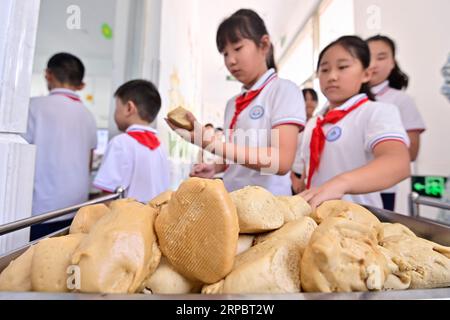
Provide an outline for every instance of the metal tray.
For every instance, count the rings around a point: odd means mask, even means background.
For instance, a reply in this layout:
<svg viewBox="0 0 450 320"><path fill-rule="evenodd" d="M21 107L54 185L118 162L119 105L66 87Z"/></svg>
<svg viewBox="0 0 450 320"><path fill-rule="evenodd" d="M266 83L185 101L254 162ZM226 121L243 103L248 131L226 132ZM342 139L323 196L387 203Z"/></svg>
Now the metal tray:
<svg viewBox="0 0 450 320"><path fill-rule="evenodd" d="M51 300L169 300L278 300L382 300L441 299L450 300L450 288L443 288L441 289L414 290L373 292L337 293L326 294L324 293L306 293L290 294L268 295L201 295L197 294L183 295L151 295L139 294L125 295L103 294L59 293L48 293L30 292L20 293L0 292L0 299L15 299L36 300L40 299ZM426 219L409 217L373 207L365 207L368 209L383 222L396 223L400 223L408 227L420 237L427 239L445 246L450 246L450 226L443 225ZM28 247L35 243L31 243L26 246L0 257L0 272L13 260L25 251ZM54 236L63 235L68 233L68 228L49 236Z"/></svg>

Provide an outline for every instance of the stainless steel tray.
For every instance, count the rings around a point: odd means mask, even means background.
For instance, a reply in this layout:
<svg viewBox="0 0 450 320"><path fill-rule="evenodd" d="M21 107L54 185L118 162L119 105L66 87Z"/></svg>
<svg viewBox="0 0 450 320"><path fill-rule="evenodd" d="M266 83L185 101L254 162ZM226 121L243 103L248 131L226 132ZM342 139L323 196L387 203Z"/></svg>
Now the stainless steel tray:
<svg viewBox="0 0 450 320"><path fill-rule="evenodd" d="M340 293L333 293L329 294L319 293L282 294L278 295L198 295L194 294L188 295L148 295L142 294L124 295L102 294L60 293L48 293L30 292L20 293L0 292L0 299L16 299L35 300L39 299L62 300L165 300L169 299L172 300L399 300L422 299L441 299L450 300L450 288L444 288L442 289L414 290L398 291L374 292ZM418 218L413 218L377 208L366 207L383 222L396 223L400 223L408 227L419 236L443 245L450 246L450 226L443 225L426 219ZM0 257L0 272L14 259L24 252L31 244ZM67 228L50 236L54 236L67 234L68 228Z"/></svg>

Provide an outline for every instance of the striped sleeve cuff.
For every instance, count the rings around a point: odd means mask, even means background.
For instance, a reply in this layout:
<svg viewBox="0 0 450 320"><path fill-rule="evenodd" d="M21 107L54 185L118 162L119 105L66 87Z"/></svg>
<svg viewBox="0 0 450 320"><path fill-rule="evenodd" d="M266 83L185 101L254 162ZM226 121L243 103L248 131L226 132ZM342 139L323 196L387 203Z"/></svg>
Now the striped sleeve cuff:
<svg viewBox="0 0 450 320"><path fill-rule="evenodd" d="M306 121L298 118L284 118L282 119L277 120L273 122L272 123L272 127L275 127L283 125L296 125L301 127L305 127Z"/></svg>
<svg viewBox="0 0 450 320"><path fill-rule="evenodd" d="M370 141L369 146L369 150L373 150L376 146L383 142L392 141L396 141L404 143L405 145L409 147L409 143L407 138L404 135L400 134L390 133L392 134L387 134L380 136L378 136Z"/></svg>

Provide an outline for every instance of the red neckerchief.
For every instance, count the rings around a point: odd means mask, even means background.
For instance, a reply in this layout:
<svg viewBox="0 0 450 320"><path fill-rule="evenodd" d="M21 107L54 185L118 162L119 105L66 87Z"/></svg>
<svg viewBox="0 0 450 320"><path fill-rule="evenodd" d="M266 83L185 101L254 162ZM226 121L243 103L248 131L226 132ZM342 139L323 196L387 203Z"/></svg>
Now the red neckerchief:
<svg viewBox="0 0 450 320"><path fill-rule="evenodd" d="M235 112L230 124L230 140L232 136L232 132L234 129L238 120L239 116L251 103L262 91L271 81L277 77L276 72L269 77L263 85L259 89L251 91L249 91L236 98L235 105Z"/></svg>
<svg viewBox="0 0 450 320"><path fill-rule="evenodd" d="M160 145L160 141L154 133L150 131L130 131L126 133L133 138L138 142L143 145L153 150L157 149Z"/></svg>
<svg viewBox="0 0 450 320"><path fill-rule="evenodd" d="M367 96L361 100L357 102L351 107L346 110L333 110L329 112L322 118L319 117L317 120L316 126L312 134L310 146L310 161L308 178L307 185L307 189L310 189L313 175L319 167L320 162L320 158L324 148L326 139L325 135L323 131L323 126L330 123L335 124L341 120L347 115L356 109L364 104L370 100Z"/></svg>

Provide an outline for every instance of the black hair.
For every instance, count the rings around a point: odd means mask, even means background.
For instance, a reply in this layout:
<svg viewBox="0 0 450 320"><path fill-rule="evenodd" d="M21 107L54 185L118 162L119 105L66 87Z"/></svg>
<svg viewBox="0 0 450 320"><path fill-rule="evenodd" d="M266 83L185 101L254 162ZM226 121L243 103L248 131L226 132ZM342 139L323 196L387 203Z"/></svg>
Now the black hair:
<svg viewBox="0 0 450 320"><path fill-rule="evenodd" d="M376 35L366 40L367 44L374 41L381 41L388 45L391 49L395 64L394 68L391 72L388 78L390 88L391 87L400 90L406 89L409 84L409 76L403 72L400 68L398 63L396 59L396 45L394 41L390 38L386 36L380 35Z"/></svg>
<svg viewBox="0 0 450 320"><path fill-rule="evenodd" d="M154 84L146 80L138 80L140 79L127 82L118 88L113 96L120 99L124 103L131 101L137 106L138 112L141 119L152 123L157 116L161 107L161 98L159 93L157 89Z"/></svg>
<svg viewBox="0 0 450 320"><path fill-rule="evenodd" d="M228 43L236 43L243 39L248 39L253 41L258 46L260 46L262 37L269 34L263 20L255 11L248 9L240 9L228 18L223 21L220 25L217 32L216 41L217 47L219 52L222 53ZM277 70L277 68L274 56L274 47L272 43L270 43L270 48L266 59L267 67Z"/></svg>
<svg viewBox="0 0 450 320"><path fill-rule="evenodd" d="M204 126L207 127L215 128L214 127L214 125L212 123L208 123Z"/></svg>
<svg viewBox="0 0 450 320"><path fill-rule="evenodd" d="M357 36L343 36L330 44L320 53L318 63L317 70L319 70L320 65L325 54L328 50L337 45L341 46L349 52L352 56L360 61L365 69L369 69L371 61L371 57L370 50L368 44L364 40ZM369 82L367 82L362 84L360 91L360 93L364 93L368 96L370 100L375 101L375 97L370 88Z"/></svg>
<svg viewBox="0 0 450 320"><path fill-rule="evenodd" d="M219 127L218 126L215 130L217 133L218 131L223 132L224 131L223 128Z"/></svg>
<svg viewBox="0 0 450 320"><path fill-rule="evenodd" d="M51 57L47 64L47 69L57 80L63 84L69 84L74 86L78 86L82 85L85 72L85 68L81 60L75 56L71 54L67 53L58 53Z"/></svg>
<svg viewBox="0 0 450 320"><path fill-rule="evenodd" d="M308 94L308 92L311 96L313 101L318 102L318 96L315 90L311 88L306 88L302 90L303 95L306 100L306 94Z"/></svg>

